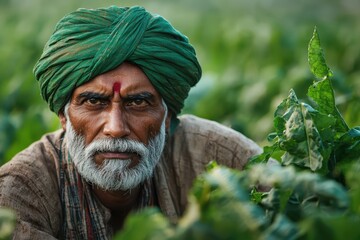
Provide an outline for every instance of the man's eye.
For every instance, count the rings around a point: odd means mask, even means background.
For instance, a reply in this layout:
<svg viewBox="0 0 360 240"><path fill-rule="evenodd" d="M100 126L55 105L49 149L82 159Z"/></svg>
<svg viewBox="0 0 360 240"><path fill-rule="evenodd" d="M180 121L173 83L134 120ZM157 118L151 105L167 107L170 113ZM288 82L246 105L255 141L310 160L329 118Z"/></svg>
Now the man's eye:
<svg viewBox="0 0 360 240"><path fill-rule="evenodd" d="M148 105L148 103L143 99L132 99L134 100L129 100L126 105L128 106L132 106L139 107Z"/></svg>
<svg viewBox="0 0 360 240"><path fill-rule="evenodd" d="M101 100L96 98L90 98L85 101L85 102L91 105L100 105L104 104L104 101Z"/></svg>

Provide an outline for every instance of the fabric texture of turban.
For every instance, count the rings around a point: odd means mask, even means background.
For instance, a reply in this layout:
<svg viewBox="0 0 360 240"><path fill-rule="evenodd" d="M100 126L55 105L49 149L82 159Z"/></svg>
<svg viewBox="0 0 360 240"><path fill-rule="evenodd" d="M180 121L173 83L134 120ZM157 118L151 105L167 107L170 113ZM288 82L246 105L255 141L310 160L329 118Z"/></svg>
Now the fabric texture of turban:
<svg viewBox="0 0 360 240"><path fill-rule="evenodd" d="M69 14L59 21L54 32L46 44L42 55L34 68L35 76L39 83L42 95L52 111L58 114L69 100L75 88L89 81L99 75L115 68L126 61L131 62L140 67L163 98L168 107L173 113L178 114L181 110L190 88L198 82L201 76L201 68L197 60L195 50L189 42L188 38L172 27L170 23L161 16L151 14L141 7L120 7L112 6L107 8L91 9L80 9Z"/></svg>

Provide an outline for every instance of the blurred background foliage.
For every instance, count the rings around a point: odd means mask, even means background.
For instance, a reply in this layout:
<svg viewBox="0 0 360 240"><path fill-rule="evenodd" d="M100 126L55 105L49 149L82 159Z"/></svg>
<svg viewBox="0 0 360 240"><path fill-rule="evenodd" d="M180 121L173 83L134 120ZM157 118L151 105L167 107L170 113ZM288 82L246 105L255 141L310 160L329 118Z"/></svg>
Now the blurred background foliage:
<svg viewBox="0 0 360 240"><path fill-rule="evenodd" d="M142 5L152 12L164 16L178 29L189 37L196 50L203 69L203 77L199 84L192 90L182 113L190 113L220 122L242 132L262 145L266 143L266 136L272 129L273 114L276 107L292 87L300 98L306 98L305 93L312 80L311 74L307 63L307 46L316 25L329 67L334 71L335 78L334 82L338 106L350 127L360 125L360 13L360 0L304 0L300 1L282 0L180 0L176 1L164 0L143 1L137 0L128 1L50 0L0 0L0 165L7 161L18 152L39 138L46 132L58 129L60 125L56 115L49 111L47 106L41 98L38 86L32 72L33 67L39 56L57 21L67 13L81 7L96 7L121 4L123 6Z"/></svg>

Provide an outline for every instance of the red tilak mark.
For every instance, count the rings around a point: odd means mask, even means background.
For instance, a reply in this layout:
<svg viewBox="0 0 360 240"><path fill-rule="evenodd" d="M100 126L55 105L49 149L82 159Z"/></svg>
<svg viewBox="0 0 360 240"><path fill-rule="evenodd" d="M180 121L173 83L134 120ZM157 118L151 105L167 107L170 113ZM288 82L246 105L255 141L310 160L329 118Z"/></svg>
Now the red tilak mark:
<svg viewBox="0 0 360 240"><path fill-rule="evenodd" d="M113 90L116 94L116 92L119 93L120 93L120 89L121 85L119 82L115 82L113 86Z"/></svg>

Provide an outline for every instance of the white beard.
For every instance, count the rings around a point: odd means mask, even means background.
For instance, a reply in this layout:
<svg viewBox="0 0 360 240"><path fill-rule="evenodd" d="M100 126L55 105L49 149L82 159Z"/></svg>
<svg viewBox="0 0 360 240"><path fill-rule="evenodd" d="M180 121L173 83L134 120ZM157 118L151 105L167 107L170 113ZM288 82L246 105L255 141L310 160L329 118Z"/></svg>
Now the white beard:
<svg viewBox="0 0 360 240"><path fill-rule="evenodd" d="M167 109L165 112L164 118L159 132L154 138L150 139L149 143L146 147L143 143L137 141L125 139L106 138L94 141L85 147L85 141L84 137L76 133L69 119L66 106L65 111L65 115L67 119L65 136L70 154L79 174L87 181L95 185L104 190L112 191L133 189L147 179L151 177L156 166L160 159L165 143L166 129L165 124ZM95 163L94 154L105 151L108 152L133 152L139 155L139 163L130 169L129 167L131 160L115 159L106 160L99 166Z"/></svg>

